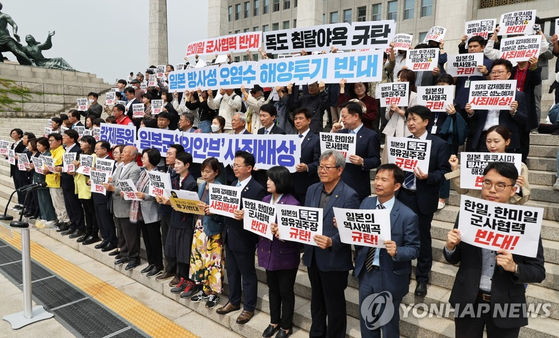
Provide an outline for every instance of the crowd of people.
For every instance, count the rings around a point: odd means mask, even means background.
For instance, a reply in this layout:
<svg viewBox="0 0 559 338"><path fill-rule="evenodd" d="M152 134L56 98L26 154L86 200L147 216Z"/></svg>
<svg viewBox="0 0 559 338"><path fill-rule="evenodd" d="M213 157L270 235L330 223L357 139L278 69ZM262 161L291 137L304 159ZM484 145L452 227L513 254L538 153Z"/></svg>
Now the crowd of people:
<svg viewBox="0 0 559 338"><path fill-rule="evenodd" d="M116 82L117 104L104 107L97 102L99 94L90 92L87 111L72 110L51 119L51 133L43 136L16 129L11 131L15 153L27 153L29 157L52 156L55 168L18 170L17 163L10 168L16 188L43 181L46 186L18 194L18 209L25 207L24 215L67 236L115 257L115 264L130 270L140 266L140 242L143 238L148 264L141 272L160 281L169 280L170 291L212 309L218 305L223 288L223 278L226 273L230 291L226 304L215 309L218 315L240 310L242 295L245 302L236 323L244 324L253 317L257 300L256 263L266 270L271 320L262 337L288 337L293 331L294 285L301 257L308 270L311 287L311 337L344 337L347 327L345 294L350 270L359 280L360 305L372 294L389 290L396 309L408 291L413 259L417 259L415 296L426 296L433 257L430 229L434 213L445 206L451 184L460 193L504 203L524 204L530 197L527 166L523 165L520 176L510 163L491 163L485 170L482 191L460 190L458 150L499 153L512 152L528 157L530 132L538 128L541 111L541 60L534 58L513 66L510 61L493 56L499 42L474 36L459 45L463 53L486 52L484 64L478 66L479 76L453 78L444 72L444 43L433 41L415 48L436 47L440 49L439 67L432 71L413 72L405 67L406 51L392 51L386 55L383 82L409 82L410 102L406 108L393 105L382 109L374 94L374 83L354 83L290 85L270 88L200 90L169 94L164 78L150 79L155 72ZM103 122L200 133L261 134L298 134L302 155L294 173L281 166L257 171L254 153L236 151L233 165L224 165L212 156L197 164L179 143L170 146L164 158L156 148L138 150L134 145L112 145L78 130L99 127ZM494 296L501 302L512 301L503 290L522 292L523 283L540 282L545 276L541 246L537 258L520 258L507 252L490 252L460 242L459 230L450 231L443 255L451 263L462 262L459 271L467 280L454 285L451 304L486 302L497 284L501 291ZM279 240L277 223L270 224L276 237L271 240L243 230L243 209L232 218L211 214L208 206L209 184L224 184L242 187L241 197L273 204L300 205L324 209L323 234L314 236L315 246ZM389 209L393 236L381 249L356 246L354 258L351 245L341 243L332 207L355 209ZM384 139L395 136L432 141L428 171L403 172L398 166L388 163ZM507 110L474 110L467 100L472 81L518 79L516 97ZM149 196L149 171L168 172L173 189L197 192L206 215L196 215L175 210L166 196ZM107 194L92 193L90 177L75 171L63 172L63 154L76 152L75 169L80 167L80 153L115 161L110 181L104 184ZM456 101L440 114L416 104L417 86L456 85ZM321 152L318 133L329 129L333 133L356 134L356 152L347 161L341 153L330 150ZM381 330L385 336L399 336L399 311L388 324L373 330L365 317L361 316L361 335L373 337ZM505 322L485 317L489 335L505 333L514 336L527 321ZM484 323L456 320L457 336L481 336ZM138 192L134 201L124 199L119 182L132 179ZM542 37L542 57L547 50L559 56L559 45L555 34L550 41ZM153 115L151 100L163 99L162 112ZM133 115L133 103L144 103L144 115ZM377 168L372 198L370 171ZM501 270L486 266L495 259ZM492 274L501 276L491 283ZM167 74L175 69L168 64Z"/></svg>

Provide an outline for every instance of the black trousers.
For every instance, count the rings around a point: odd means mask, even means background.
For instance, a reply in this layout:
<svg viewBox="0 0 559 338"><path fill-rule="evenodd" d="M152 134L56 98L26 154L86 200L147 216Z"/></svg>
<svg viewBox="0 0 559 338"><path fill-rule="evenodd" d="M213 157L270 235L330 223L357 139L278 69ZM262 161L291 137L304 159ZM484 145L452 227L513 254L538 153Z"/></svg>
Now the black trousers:
<svg viewBox="0 0 559 338"><path fill-rule="evenodd" d="M122 225L121 220L127 220L124 218L120 218L114 217L114 223L116 228L117 236L117 245L120 252L127 252L128 248L126 243L124 233L122 229ZM128 221L129 223L129 218Z"/></svg>
<svg viewBox="0 0 559 338"><path fill-rule="evenodd" d="M312 263L308 270L308 274L311 285L311 314L312 322L309 336L312 338L334 338L345 337L347 324L346 307L345 296L344 292L347 287L348 271L331 271L325 272L318 269L314 255Z"/></svg>
<svg viewBox="0 0 559 338"><path fill-rule="evenodd" d="M26 178L20 178L16 179L16 177L12 176L13 181L15 190L16 189L18 189L28 184L29 184L29 180ZM23 191L16 193L18 199L17 204L24 205L27 192ZM16 170L18 170L17 168L16 166Z"/></svg>
<svg viewBox="0 0 559 338"><path fill-rule="evenodd" d="M236 306L240 305L242 292L244 295L244 310L253 312L255 308L257 299L257 278L255 270L255 251L245 252L232 251L227 244L226 247L226 257L225 261L229 287L229 302Z"/></svg>
<svg viewBox="0 0 559 338"><path fill-rule="evenodd" d="M75 187L72 181L72 184L66 184L62 185L64 201L69 218L71 223L70 228L85 231L84 212L81 204L78 197L75 193Z"/></svg>
<svg viewBox="0 0 559 338"><path fill-rule="evenodd" d="M275 324L279 324L282 329L287 330L291 329L292 326L295 302L294 285L298 269L270 271L266 270L267 282L269 289L269 302L271 323Z"/></svg>
<svg viewBox="0 0 559 338"><path fill-rule="evenodd" d="M170 226L170 216L166 215L162 215L161 222L160 220L161 230L161 239L163 247L165 247L165 246L168 230ZM165 272L172 273L177 273L177 262L176 257L169 256L165 255L165 264L166 262Z"/></svg>
<svg viewBox="0 0 559 338"><path fill-rule="evenodd" d="M112 245L117 245L117 239L115 230L115 226L113 217L107 208L106 202L104 203L94 203L95 212L96 216L97 224L101 233L102 239L108 241Z"/></svg>
<svg viewBox="0 0 559 338"><path fill-rule="evenodd" d="M99 228L97 223L97 219L95 211L94 203L92 199L79 199L84 211L85 221L85 229L86 235L91 235L98 238Z"/></svg>
<svg viewBox="0 0 559 338"><path fill-rule="evenodd" d="M492 305L487 313L481 313L481 316L477 317L472 317L468 315L462 316L457 316L455 319L455 338L479 338L483 337L484 326L487 329L487 338L517 338L519 334L520 328L504 329L496 326L493 321L493 307ZM478 298L473 305L473 312L477 314L479 304L484 302Z"/></svg>
<svg viewBox="0 0 559 338"><path fill-rule="evenodd" d="M118 223L119 221L121 231L124 238L125 244L125 248L121 248L121 254L125 257L131 260L133 259L140 260L140 228L139 224L131 223L129 218L118 218Z"/></svg>
<svg viewBox="0 0 559 338"><path fill-rule="evenodd" d="M162 248L160 228L160 221L152 223L147 224L142 221L139 223L147 254L148 263L155 265L159 269L163 269L162 252Z"/></svg>

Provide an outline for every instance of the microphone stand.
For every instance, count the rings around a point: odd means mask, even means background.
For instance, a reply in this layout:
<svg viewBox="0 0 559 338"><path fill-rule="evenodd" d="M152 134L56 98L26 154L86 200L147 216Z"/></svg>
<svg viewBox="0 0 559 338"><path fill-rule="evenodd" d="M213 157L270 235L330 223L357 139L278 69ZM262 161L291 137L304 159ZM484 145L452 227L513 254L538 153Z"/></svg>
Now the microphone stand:
<svg viewBox="0 0 559 338"><path fill-rule="evenodd" d="M0 215L0 220L9 220L9 221L13 220L13 216L9 215L7 215L8 207L14 194L18 191L17 190L16 188L11 194L7 203L5 207L4 214L2 215Z"/></svg>

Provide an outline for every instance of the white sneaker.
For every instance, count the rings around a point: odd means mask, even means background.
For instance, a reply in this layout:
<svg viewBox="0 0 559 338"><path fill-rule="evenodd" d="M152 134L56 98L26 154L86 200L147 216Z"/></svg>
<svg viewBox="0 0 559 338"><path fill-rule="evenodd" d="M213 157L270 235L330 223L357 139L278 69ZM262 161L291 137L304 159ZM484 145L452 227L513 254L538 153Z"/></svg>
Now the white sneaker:
<svg viewBox="0 0 559 338"><path fill-rule="evenodd" d="M55 226L55 224L57 222L53 221L47 221L45 222L44 223L44 228L53 229L57 228Z"/></svg>
<svg viewBox="0 0 559 338"><path fill-rule="evenodd" d="M446 205L444 201L439 201L438 204L437 210L438 208L438 210L442 210Z"/></svg>
<svg viewBox="0 0 559 338"><path fill-rule="evenodd" d="M44 228L45 226L45 221L43 220L37 219L36 221L35 219L34 227L40 229Z"/></svg>
<svg viewBox="0 0 559 338"><path fill-rule="evenodd" d="M553 184L553 189L557 191L559 191L559 177L558 177L554 185Z"/></svg>

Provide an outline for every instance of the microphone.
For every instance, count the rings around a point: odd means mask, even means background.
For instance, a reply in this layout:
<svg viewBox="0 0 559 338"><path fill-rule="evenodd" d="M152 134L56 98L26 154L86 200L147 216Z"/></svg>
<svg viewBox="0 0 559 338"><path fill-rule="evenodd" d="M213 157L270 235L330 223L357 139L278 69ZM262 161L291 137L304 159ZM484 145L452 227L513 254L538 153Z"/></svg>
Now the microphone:
<svg viewBox="0 0 559 338"><path fill-rule="evenodd" d="M39 182L41 183L37 183L29 184L18 189L17 190L18 192L22 192L32 190L36 188L42 187L46 187L48 183L44 182Z"/></svg>

